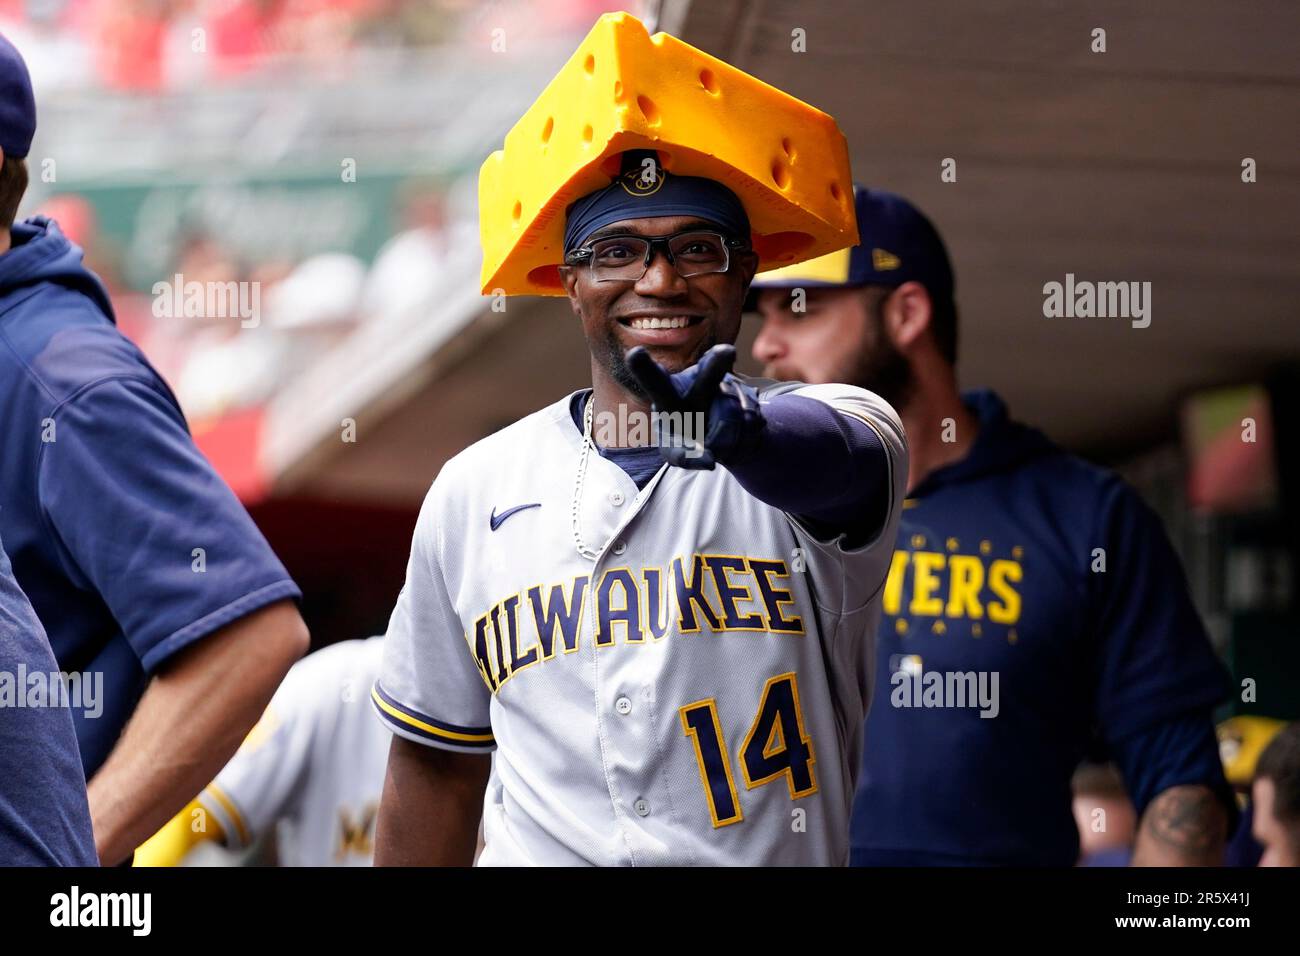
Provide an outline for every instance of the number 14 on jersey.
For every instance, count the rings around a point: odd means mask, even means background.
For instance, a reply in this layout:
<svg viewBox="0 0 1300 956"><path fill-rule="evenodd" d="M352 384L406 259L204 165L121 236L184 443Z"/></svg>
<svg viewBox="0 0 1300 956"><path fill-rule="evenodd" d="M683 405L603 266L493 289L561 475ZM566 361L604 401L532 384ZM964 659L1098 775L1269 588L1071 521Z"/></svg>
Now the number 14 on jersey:
<svg viewBox="0 0 1300 956"><path fill-rule="evenodd" d="M770 678L766 683L758 710L738 755L738 760L748 791L784 777L792 800L816 793L817 787L814 770L815 756L812 742L805 732L800 706L796 675L792 672ZM714 699L710 698L684 705L679 711L684 733L692 740L714 828L741 822L744 818L730 758Z"/></svg>

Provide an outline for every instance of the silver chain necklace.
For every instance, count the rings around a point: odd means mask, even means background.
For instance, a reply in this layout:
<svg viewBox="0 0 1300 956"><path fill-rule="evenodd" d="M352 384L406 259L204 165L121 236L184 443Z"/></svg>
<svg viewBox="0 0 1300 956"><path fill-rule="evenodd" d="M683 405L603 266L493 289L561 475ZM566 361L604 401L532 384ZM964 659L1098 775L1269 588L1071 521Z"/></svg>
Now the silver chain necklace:
<svg viewBox="0 0 1300 956"><path fill-rule="evenodd" d="M592 438L593 422L594 390L586 404L584 415L584 428L582 448L580 454L571 511L571 524L574 543L579 554L589 560L596 560L598 553L587 548L582 538L579 526L579 513L582 500L582 494L589 455L594 443Z"/></svg>

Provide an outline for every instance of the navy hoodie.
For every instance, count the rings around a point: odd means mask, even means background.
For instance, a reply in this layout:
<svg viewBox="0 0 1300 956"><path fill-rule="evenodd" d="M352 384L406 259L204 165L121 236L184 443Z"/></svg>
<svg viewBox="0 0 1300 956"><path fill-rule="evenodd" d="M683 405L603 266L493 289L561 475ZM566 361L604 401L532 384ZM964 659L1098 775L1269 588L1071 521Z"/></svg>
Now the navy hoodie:
<svg viewBox="0 0 1300 956"><path fill-rule="evenodd" d="M69 708L51 698L59 685L58 669L44 632L27 600L13 578L9 561L0 541L0 866L31 865L97 865L84 777Z"/></svg>
<svg viewBox="0 0 1300 956"><path fill-rule="evenodd" d="M1099 741L1118 764L1139 814L1152 797L1171 785L1201 782L1226 795L1211 718L1213 706L1227 695L1227 680L1190 599L1181 566L1152 510L1117 476L1065 453L1038 431L1010 420L1002 400L987 390L964 396L981 427L966 457L927 476L905 501L898 542L883 597L877 668L852 831L854 862L867 865L950 864L1073 865L1079 848L1072 808L1071 776L1093 741Z"/></svg>
<svg viewBox="0 0 1300 956"><path fill-rule="evenodd" d="M0 257L0 529L19 585L28 595L63 671L87 672L103 682L102 711L92 716L72 710L84 769L91 776L111 750L152 673L169 658L193 642L266 605L300 594L238 501L193 444L174 395L136 347L117 330L108 298L98 279L83 266L81 250L66 239L51 220L37 217L12 226L12 249Z"/></svg>

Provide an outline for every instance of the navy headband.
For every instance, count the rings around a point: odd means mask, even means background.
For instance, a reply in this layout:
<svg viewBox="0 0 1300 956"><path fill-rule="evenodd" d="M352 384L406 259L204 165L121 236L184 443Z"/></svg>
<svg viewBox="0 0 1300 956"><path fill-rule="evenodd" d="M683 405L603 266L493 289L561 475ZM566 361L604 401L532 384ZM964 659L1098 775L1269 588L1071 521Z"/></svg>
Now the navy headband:
<svg viewBox="0 0 1300 956"><path fill-rule="evenodd" d="M750 225L744 207L735 193L721 183L701 177L675 176L662 169L654 151L636 150L623 153L621 174L611 184L574 202L567 210L564 243L565 256L580 247L591 233L609 224L623 220L667 216L694 216L713 223L729 236L749 241Z"/></svg>

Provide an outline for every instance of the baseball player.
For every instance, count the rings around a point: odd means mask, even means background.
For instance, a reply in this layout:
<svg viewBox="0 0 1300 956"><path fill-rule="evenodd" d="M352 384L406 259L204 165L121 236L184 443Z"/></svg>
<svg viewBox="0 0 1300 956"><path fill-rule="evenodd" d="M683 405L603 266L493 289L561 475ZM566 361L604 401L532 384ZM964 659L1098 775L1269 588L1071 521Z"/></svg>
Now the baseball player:
<svg viewBox="0 0 1300 956"><path fill-rule="evenodd" d="M1080 844L1071 811L1070 779L1095 734L1118 766L1140 822L1134 856L1136 863L1219 863L1232 804L1218 756L1211 711L1227 693L1227 681L1190 600L1180 565L1156 517L1119 477L1066 454L1039 432L1011 419L1003 402L990 390L959 394L955 374L957 327L953 274L942 241L929 220L899 196L859 187L855 192L861 245L848 252L767 274L754 284L763 324L752 351L774 377L849 382L878 391L901 411L912 453L900 535L884 594L875 691L853 824L853 860L864 865L1074 865Z"/></svg>
<svg viewBox="0 0 1300 956"><path fill-rule="evenodd" d="M64 693L64 686L44 631L13 576L8 556L0 543L0 866L97 866L82 769L67 698L51 699L51 695Z"/></svg>
<svg viewBox="0 0 1300 956"><path fill-rule="evenodd" d="M118 864L210 780L235 751L289 668L307 649L309 636L294 604L300 592L238 501L195 446L173 394L138 349L118 331L104 286L82 264L82 253L45 217L13 222L29 178L25 162L37 125L30 78L17 50L0 37L0 411L0 525L17 580L43 624L60 668L104 683L103 708L92 720L73 710L98 852L103 864Z"/></svg>
<svg viewBox="0 0 1300 956"><path fill-rule="evenodd" d="M553 226L563 243L562 283L591 353L592 388L580 390L482 440L447 462L433 484L417 522L407 577L389 626L383 668L372 695L379 715L395 733L378 823L376 864L469 864L482 815L482 865L843 864L876 619L907 469L904 436L892 409L878 397L856 386L777 384L731 374L743 297L759 262L749 208L722 180L665 170L662 151L622 150L620 172L605 185L562 206ZM718 140L739 134L745 116L718 114ZM810 140L801 155L817 170L818 146ZM665 424L633 436L647 419Z"/></svg>
<svg viewBox="0 0 1300 956"><path fill-rule="evenodd" d="M293 666L263 715L233 758L193 803L136 852L135 866L177 866L195 845L211 840L231 849L244 849L274 828L278 863L284 866L368 866L372 864L374 828L391 736L374 718L367 698L378 675L383 651L381 637L340 642L311 654Z"/></svg>

